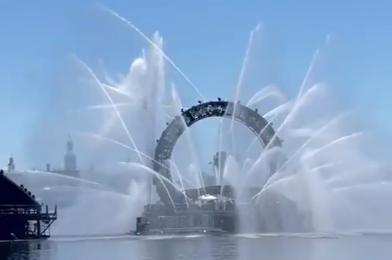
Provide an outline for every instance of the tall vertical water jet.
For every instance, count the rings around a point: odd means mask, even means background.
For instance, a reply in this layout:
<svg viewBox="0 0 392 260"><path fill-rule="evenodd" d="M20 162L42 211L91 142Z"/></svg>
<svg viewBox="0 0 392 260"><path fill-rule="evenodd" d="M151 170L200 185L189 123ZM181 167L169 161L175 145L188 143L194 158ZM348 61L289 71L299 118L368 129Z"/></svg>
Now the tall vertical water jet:
<svg viewBox="0 0 392 260"><path fill-rule="evenodd" d="M146 54L147 71L144 77L144 84L141 84L141 87L148 87L144 95L142 107L143 113L145 119L144 134L144 141L146 152L149 156L153 157L155 146L155 141L157 134L157 123L159 123L159 118L157 118L157 112L163 100L163 95L165 87L164 70L164 66L161 54L154 49L149 50ZM163 40L156 31L153 37L153 41L158 47L162 48ZM151 201L151 192L152 180L149 184L149 204ZM146 166L152 167L151 161L145 163Z"/></svg>
<svg viewBox="0 0 392 260"><path fill-rule="evenodd" d="M320 178L318 172L313 172L309 169L304 168L303 171L298 173L303 180L303 185L305 185L305 193L309 200L310 210L312 213L313 227L316 232L323 233L330 233L336 231L333 223L332 216L331 207L329 199L330 195L325 185Z"/></svg>
<svg viewBox="0 0 392 260"><path fill-rule="evenodd" d="M101 6L102 9L108 12L123 22L124 22L132 28L154 48L163 56L168 63L174 67L177 71L189 84L197 93L203 100L206 100L199 90L184 73L163 51L160 47L149 38L141 31L134 25L126 19L115 12L103 6Z"/></svg>
<svg viewBox="0 0 392 260"><path fill-rule="evenodd" d="M234 102L234 106L232 116L230 121L229 130L230 139L231 151L233 154L237 153L235 146L234 134L233 130L234 116L236 113L237 107L237 103L239 102L241 92L244 82L244 78L247 70L249 59L254 42L254 36L261 28L261 24L258 24L250 33L247 47L245 53L245 54L241 67L239 77L237 83L235 87ZM219 148L219 152L221 152L221 148L222 144L220 142Z"/></svg>

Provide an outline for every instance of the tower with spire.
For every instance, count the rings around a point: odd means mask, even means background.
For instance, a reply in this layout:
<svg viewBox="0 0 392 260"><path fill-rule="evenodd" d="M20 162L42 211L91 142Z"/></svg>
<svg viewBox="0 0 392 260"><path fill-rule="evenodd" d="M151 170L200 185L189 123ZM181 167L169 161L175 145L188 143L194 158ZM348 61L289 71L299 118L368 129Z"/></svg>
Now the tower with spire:
<svg viewBox="0 0 392 260"><path fill-rule="evenodd" d="M66 144L66 152L64 156L64 172L68 175L75 177L78 177L77 162L76 156L74 152L74 147L72 139L70 135L69 134L68 140Z"/></svg>
<svg viewBox="0 0 392 260"><path fill-rule="evenodd" d="M8 168L8 172L12 172L15 171L15 165L14 160L12 154L11 155L9 159L8 166L7 164Z"/></svg>
<svg viewBox="0 0 392 260"><path fill-rule="evenodd" d="M52 169L50 164L49 162L46 166L46 171L56 173L73 177L79 177L79 172L77 168L77 158L74 152L74 145L71 137L69 134L66 144L66 152L64 156L63 167L63 169Z"/></svg>

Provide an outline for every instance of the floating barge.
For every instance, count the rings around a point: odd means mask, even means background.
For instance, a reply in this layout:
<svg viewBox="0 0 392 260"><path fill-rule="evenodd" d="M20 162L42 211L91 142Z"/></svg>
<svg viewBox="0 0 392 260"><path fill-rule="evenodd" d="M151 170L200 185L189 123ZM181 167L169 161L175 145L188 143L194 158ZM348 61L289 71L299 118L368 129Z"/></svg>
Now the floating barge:
<svg viewBox="0 0 392 260"><path fill-rule="evenodd" d="M173 212L168 214L166 206L160 203L145 206L143 216L136 218L136 230L132 232L135 235L146 235L169 234L189 234L206 233L210 234L235 233L238 228L238 211L233 201L228 201L224 203L216 203L216 201L210 200L199 204L195 203L180 204L176 204Z"/></svg>
<svg viewBox="0 0 392 260"><path fill-rule="evenodd" d="M312 232L311 215L309 212L302 212L293 201L279 194L270 194L271 197L261 207L252 202L246 203L239 203L234 200L234 189L229 186L225 187L211 186L202 190L215 194L211 195L206 194L199 196L202 192L201 190L197 191L193 189L184 191L192 200L187 203L177 203L172 207L168 209L164 203L160 202L153 204L146 205L142 216L136 218L136 230L130 232L134 235L150 235L197 234L214 234L248 232L265 233L288 232ZM261 188L250 188L248 192L251 198Z"/></svg>
<svg viewBox="0 0 392 260"><path fill-rule="evenodd" d="M48 206L43 207L35 198L35 196L26 188L22 185L17 184L7 177L3 170L0 170L0 242L9 241L9 242L18 241L40 240L50 238L50 227L57 218L57 206L55 206L53 211L49 211Z"/></svg>

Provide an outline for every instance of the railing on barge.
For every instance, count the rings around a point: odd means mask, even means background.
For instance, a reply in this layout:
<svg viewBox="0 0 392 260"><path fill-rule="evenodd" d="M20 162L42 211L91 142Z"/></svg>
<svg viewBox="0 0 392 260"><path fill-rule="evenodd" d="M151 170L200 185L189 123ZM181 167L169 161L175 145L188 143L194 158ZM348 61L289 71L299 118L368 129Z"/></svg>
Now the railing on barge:
<svg viewBox="0 0 392 260"><path fill-rule="evenodd" d="M0 205L0 240L20 240L43 239L50 237L50 227L57 218L57 206L54 207L54 211L50 212L48 206L46 206L44 212L41 205Z"/></svg>

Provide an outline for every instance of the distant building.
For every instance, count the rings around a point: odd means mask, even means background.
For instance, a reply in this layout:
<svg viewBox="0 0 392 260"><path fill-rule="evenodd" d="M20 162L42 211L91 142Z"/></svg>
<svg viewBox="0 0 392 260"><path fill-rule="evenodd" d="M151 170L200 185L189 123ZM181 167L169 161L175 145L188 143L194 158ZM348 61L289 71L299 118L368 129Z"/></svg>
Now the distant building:
<svg viewBox="0 0 392 260"><path fill-rule="evenodd" d="M46 171L67 176L76 178L80 178L79 171L77 167L77 158L74 152L74 145L70 136L66 144L66 150L63 161L63 169L52 169L50 163L46 164ZM44 191L41 195L46 204L53 205L51 204L57 205L61 208L66 208L72 206L76 202L78 195L77 191L71 193L64 197L64 193L60 190L54 189L49 189ZM76 181L75 184L69 186L79 186Z"/></svg>
<svg viewBox="0 0 392 260"><path fill-rule="evenodd" d="M64 162L63 169L51 169L51 165L49 164L46 165L46 171L65 175L78 178L80 177L79 171L77 168L77 158L74 152L74 147L73 142L70 136L66 144L66 152L64 156Z"/></svg>
<svg viewBox="0 0 392 260"><path fill-rule="evenodd" d="M15 165L14 160L12 156L12 154L10 158L9 157L8 170L9 174L10 172L14 172L15 170Z"/></svg>
<svg viewBox="0 0 392 260"><path fill-rule="evenodd" d="M71 172L77 172L77 165L76 156L73 150L74 148L71 138L69 138L69 139L67 142L66 149L66 153L64 156L64 171Z"/></svg>

